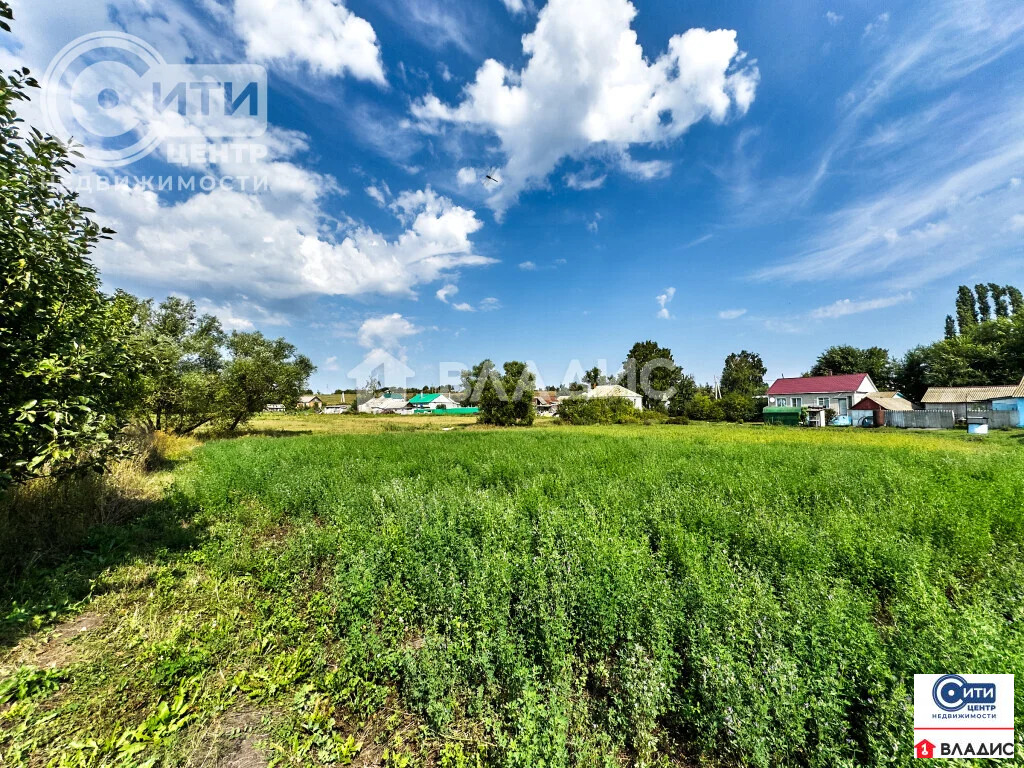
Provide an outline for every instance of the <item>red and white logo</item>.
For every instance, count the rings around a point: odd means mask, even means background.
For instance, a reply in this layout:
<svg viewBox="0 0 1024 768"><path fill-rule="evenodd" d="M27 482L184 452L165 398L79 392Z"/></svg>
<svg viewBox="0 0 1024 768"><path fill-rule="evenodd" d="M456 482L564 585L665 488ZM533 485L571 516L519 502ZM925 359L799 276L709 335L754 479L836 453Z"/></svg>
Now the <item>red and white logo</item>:
<svg viewBox="0 0 1024 768"><path fill-rule="evenodd" d="M927 740L926 739L919 742L915 745L915 754L916 758L933 758L934 756L935 745Z"/></svg>

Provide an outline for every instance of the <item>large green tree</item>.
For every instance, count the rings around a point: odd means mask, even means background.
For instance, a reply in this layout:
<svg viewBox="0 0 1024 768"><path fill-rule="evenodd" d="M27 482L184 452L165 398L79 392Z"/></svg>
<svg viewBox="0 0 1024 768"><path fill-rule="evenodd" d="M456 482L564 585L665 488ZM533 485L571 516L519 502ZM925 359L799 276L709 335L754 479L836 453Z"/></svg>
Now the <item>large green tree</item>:
<svg viewBox="0 0 1024 768"><path fill-rule="evenodd" d="M974 326L978 324L978 317L976 305L975 296L969 287L965 285L959 286L955 303L957 320L959 332L963 333Z"/></svg>
<svg viewBox="0 0 1024 768"><path fill-rule="evenodd" d="M991 294L995 318L1007 318L1010 314L1010 308L1007 299L1007 294L1006 287L998 285L990 282L989 287Z"/></svg>
<svg viewBox="0 0 1024 768"><path fill-rule="evenodd" d="M671 350L650 339L633 344L623 364L622 384L643 396L643 406L648 409L665 409L683 380L683 371L674 361Z"/></svg>
<svg viewBox="0 0 1024 768"><path fill-rule="evenodd" d="M892 385L894 368L894 364L887 350L880 347L860 348L847 345L829 347L820 355L808 375L813 376L821 376L860 373L868 373L875 385L881 389L887 389Z"/></svg>
<svg viewBox="0 0 1024 768"><path fill-rule="evenodd" d="M478 368L484 373L484 378L478 378L481 393L479 403L480 412L479 419L480 423L501 426L531 426L536 414L533 398L535 393L535 377L528 369L525 363L518 361L508 361L503 366L504 375L500 376L491 368L487 370L482 363Z"/></svg>
<svg viewBox="0 0 1024 768"><path fill-rule="evenodd" d="M991 319L992 307L989 301L990 285L983 283L977 283L975 287L979 320L983 322ZM992 293L993 299L995 299L996 294Z"/></svg>
<svg viewBox="0 0 1024 768"><path fill-rule="evenodd" d="M268 339L258 332L233 332L225 344L230 359L221 373L216 403L217 418L232 431L264 409L267 403L294 403L305 388L309 377L316 369L307 356L298 354L295 347L281 338L274 340Z"/></svg>
<svg viewBox="0 0 1024 768"><path fill-rule="evenodd" d="M1009 284L1006 288L1007 297L1010 303L1011 310L1014 315L1024 310L1024 296L1018 288Z"/></svg>
<svg viewBox="0 0 1024 768"><path fill-rule="evenodd" d="M131 308L137 330L138 342L146 354L140 369L143 384L136 417L149 427L186 434L212 422L233 430L263 410L268 403L294 404L307 386L308 378L315 369L311 362L284 339L269 340L258 332L225 334L218 319L212 315L199 313L193 301L171 296L154 308L152 300L139 300L121 292L118 297L121 303Z"/></svg>
<svg viewBox="0 0 1024 768"><path fill-rule="evenodd" d="M132 353L133 318L100 292L97 272L89 257L99 240L113 234L88 218L91 212L65 184L72 165L68 150L60 141L32 129L24 130L15 110L37 84L25 69L0 75L0 352L0 486L45 474L57 474L88 466L99 466L115 448L116 435L126 421L136 386ZM11 19L10 6L0 1L0 17Z"/></svg>
<svg viewBox="0 0 1024 768"><path fill-rule="evenodd" d="M725 358L720 384L723 395L728 394L737 394L749 397L763 394L766 390L766 384L764 380L767 370L760 355L744 350L739 353L732 353Z"/></svg>
<svg viewBox="0 0 1024 768"><path fill-rule="evenodd" d="M139 300L122 293L121 298L125 303L134 302L134 311L140 339L149 355L142 369L144 389L138 410L140 419L152 429L165 429L179 433L187 433L216 419L220 376L224 366L222 351L226 338L218 319L211 314L199 314L193 301L171 296L155 308L151 299Z"/></svg>

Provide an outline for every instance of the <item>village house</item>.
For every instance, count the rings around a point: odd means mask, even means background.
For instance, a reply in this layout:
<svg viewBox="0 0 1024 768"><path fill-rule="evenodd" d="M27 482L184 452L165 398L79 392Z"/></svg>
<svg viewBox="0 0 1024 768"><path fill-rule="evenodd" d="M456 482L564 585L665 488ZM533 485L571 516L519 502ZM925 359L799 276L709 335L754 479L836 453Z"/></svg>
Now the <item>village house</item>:
<svg viewBox="0 0 1024 768"><path fill-rule="evenodd" d="M854 403L858 403L867 396L879 392L867 373L856 373L831 376L788 378L777 379L768 389L767 393L769 406L776 408L807 408L810 423L825 427L825 412L830 409L837 414L836 424L851 424L849 411Z"/></svg>
<svg viewBox="0 0 1024 768"><path fill-rule="evenodd" d="M595 387L585 393L587 398L611 398L613 397L627 399L638 409L643 409L643 398L640 394L618 384L608 384Z"/></svg>
<svg viewBox="0 0 1024 768"><path fill-rule="evenodd" d="M409 406L415 410L424 410L428 411L452 409L460 407L458 403L447 395L438 393L425 393L418 394L409 400Z"/></svg>
<svg viewBox="0 0 1024 768"><path fill-rule="evenodd" d="M553 416L557 413L559 400L557 394L552 392L536 392L533 398L536 411L538 415Z"/></svg>
<svg viewBox="0 0 1024 768"><path fill-rule="evenodd" d="M357 409L359 413L370 413L374 414L389 413L399 413L409 411L409 403L403 396L396 393L385 393L387 394L372 398L358 405Z"/></svg>
<svg viewBox="0 0 1024 768"><path fill-rule="evenodd" d="M323 402L319 396L314 394L301 395L297 404L297 408L302 409L311 409L320 410L323 406Z"/></svg>
<svg viewBox="0 0 1024 768"><path fill-rule="evenodd" d="M282 413L286 411L286 408L284 404L267 404L265 408L265 412L278 413Z"/></svg>

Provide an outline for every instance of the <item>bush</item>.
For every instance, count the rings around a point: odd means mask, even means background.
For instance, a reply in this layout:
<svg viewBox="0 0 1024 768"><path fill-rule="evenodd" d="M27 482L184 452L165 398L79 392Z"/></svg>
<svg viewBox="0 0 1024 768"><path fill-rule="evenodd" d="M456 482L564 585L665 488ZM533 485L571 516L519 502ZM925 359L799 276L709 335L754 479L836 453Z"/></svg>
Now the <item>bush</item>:
<svg viewBox="0 0 1024 768"><path fill-rule="evenodd" d="M744 422L753 420L757 415L757 410L753 398L739 393L730 393L725 395L718 401L723 415L724 420L732 422Z"/></svg>
<svg viewBox="0 0 1024 768"><path fill-rule="evenodd" d="M632 401L621 397L603 398L589 398L580 396L565 399L560 402L557 415L559 419L565 423L576 425L639 423L652 415L636 408Z"/></svg>
<svg viewBox="0 0 1024 768"><path fill-rule="evenodd" d="M725 418L718 400L713 400L708 394L698 391L687 405L685 414L690 420L705 421L720 421Z"/></svg>

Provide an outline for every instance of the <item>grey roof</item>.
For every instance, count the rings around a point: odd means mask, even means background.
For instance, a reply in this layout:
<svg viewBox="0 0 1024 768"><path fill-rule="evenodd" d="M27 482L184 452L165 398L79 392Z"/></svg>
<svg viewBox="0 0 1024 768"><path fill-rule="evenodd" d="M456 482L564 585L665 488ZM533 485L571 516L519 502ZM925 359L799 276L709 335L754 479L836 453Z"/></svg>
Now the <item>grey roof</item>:
<svg viewBox="0 0 1024 768"><path fill-rule="evenodd" d="M1010 396L1017 398L1024 398L1024 378L1022 378L1021 382L1014 391L1014 393Z"/></svg>
<svg viewBox="0 0 1024 768"><path fill-rule="evenodd" d="M927 390L921 401L923 403L946 403L953 404L985 401L1002 398L1015 397L1015 392L1020 388L1016 385L1000 386L946 387L932 387Z"/></svg>

